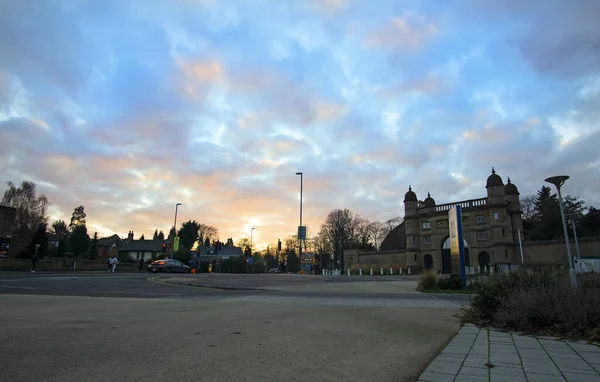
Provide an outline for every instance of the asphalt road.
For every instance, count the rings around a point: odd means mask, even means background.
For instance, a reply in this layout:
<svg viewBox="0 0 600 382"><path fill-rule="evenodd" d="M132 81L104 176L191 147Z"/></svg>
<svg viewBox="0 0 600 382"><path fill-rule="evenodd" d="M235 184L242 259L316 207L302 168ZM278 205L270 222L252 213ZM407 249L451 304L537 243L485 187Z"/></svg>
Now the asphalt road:
<svg viewBox="0 0 600 382"><path fill-rule="evenodd" d="M455 316L464 300L414 293L414 280L353 280L347 277L333 279L292 275L202 275L192 279L222 285L253 285L261 290L227 290L167 285L148 281L148 274L90 272L54 274L0 273L0 339L0 381L258 381L412 381L459 328Z"/></svg>

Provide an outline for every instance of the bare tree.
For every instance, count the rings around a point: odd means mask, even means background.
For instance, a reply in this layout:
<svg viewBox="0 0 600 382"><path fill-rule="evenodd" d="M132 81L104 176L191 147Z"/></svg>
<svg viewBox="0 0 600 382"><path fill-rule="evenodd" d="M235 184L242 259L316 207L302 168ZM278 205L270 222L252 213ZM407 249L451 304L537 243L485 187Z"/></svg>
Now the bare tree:
<svg viewBox="0 0 600 382"><path fill-rule="evenodd" d="M205 224L198 224L198 240L201 244L205 242L208 237L209 241L210 242L211 242L218 239L219 238L218 229L213 226Z"/></svg>
<svg viewBox="0 0 600 382"><path fill-rule="evenodd" d="M0 204L16 208L16 216L14 224L15 229L12 234L12 238L11 251L18 252L26 248L30 243L34 233L41 224L47 224L47 209L50 204L45 195L36 196L37 187L35 183L24 180L18 188L14 183L9 181L7 184L8 188L5 192Z"/></svg>
<svg viewBox="0 0 600 382"><path fill-rule="evenodd" d="M521 217L525 220L530 221L534 218L536 211L535 207L536 194L531 194L520 197L520 201L521 209L523 213Z"/></svg>

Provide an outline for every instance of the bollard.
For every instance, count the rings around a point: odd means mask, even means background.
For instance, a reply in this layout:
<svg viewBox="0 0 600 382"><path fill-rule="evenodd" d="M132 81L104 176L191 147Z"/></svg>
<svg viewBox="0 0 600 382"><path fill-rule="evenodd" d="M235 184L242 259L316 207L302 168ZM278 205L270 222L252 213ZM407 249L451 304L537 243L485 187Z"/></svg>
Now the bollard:
<svg viewBox="0 0 600 382"><path fill-rule="evenodd" d="M410 275L411 274L411 270L409 266L408 269L408 273L406 274Z"/></svg>
<svg viewBox="0 0 600 382"><path fill-rule="evenodd" d="M373 270L374 269L370 268L370 275L373 276Z"/></svg>
<svg viewBox="0 0 600 382"><path fill-rule="evenodd" d="M494 271L493 267L490 266L489 273L489 274L493 276L494 275Z"/></svg>
<svg viewBox="0 0 600 382"><path fill-rule="evenodd" d="M393 275L393 268L390 268L390 275Z"/></svg>
<svg viewBox="0 0 600 382"><path fill-rule="evenodd" d="M380 275L383 275L383 268L380 268Z"/></svg>
<svg viewBox="0 0 600 382"><path fill-rule="evenodd" d="M322 275L325 275L325 269L322 269Z"/></svg>
<svg viewBox="0 0 600 382"><path fill-rule="evenodd" d="M488 268L486 264L484 267L484 273L488 273Z"/></svg>
<svg viewBox="0 0 600 382"><path fill-rule="evenodd" d="M475 268L474 267L470 267L471 274L475 274Z"/></svg>
<svg viewBox="0 0 600 382"><path fill-rule="evenodd" d="M348 268L347 273L347 275L350 276L351 274L350 275L350 271Z"/></svg>
<svg viewBox="0 0 600 382"><path fill-rule="evenodd" d="M361 267L359 270L359 275L362 276L363 275L363 271Z"/></svg>
<svg viewBox="0 0 600 382"><path fill-rule="evenodd" d="M478 265L477 268L477 273L481 273L481 266Z"/></svg>
<svg viewBox="0 0 600 382"><path fill-rule="evenodd" d="M76 266L77 262L75 261L74 260L73 271L77 270L76 269Z"/></svg>
<svg viewBox="0 0 600 382"><path fill-rule="evenodd" d="M469 272L469 267L465 267L465 272L468 276Z"/></svg>
<svg viewBox="0 0 600 382"><path fill-rule="evenodd" d="M399 274L402 275L403 273L402 268L399 268Z"/></svg>

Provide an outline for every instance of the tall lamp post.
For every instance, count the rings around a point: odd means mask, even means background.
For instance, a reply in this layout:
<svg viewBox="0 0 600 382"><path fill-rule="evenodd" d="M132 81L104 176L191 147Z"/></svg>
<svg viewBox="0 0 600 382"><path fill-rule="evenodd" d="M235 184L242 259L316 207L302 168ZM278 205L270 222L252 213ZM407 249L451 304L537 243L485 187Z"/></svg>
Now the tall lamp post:
<svg viewBox="0 0 600 382"><path fill-rule="evenodd" d="M578 243L578 239L576 229L576 224L577 214L575 213L570 213L572 214L568 214L567 218L570 222L572 226L574 237L576 249L577 258L578 262L578 270L581 270L581 264L582 266L580 252Z"/></svg>
<svg viewBox="0 0 600 382"><path fill-rule="evenodd" d="M301 235L302 219L302 213L303 183L303 172L298 172L294 175L300 175L301 179L300 190L300 223L298 232L299 246L299 253L298 260L301 264L302 250L302 239Z"/></svg>
<svg viewBox="0 0 600 382"><path fill-rule="evenodd" d="M564 208L561 193L561 186L571 177L564 175L560 175L545 179L546 182L556 185L557 190L559 203L565 239L570 270L570 277L571 283L574 288L577 288L577 281L576 274L574 269L569 240L568 231L566 223Z"/></svg>
<svg viewBox="0 0 600 382"><path fill-rule="evenodd" d="M255 229L253 226L251 229L251 234L250 249L250 254L252 251L253 235L253 232Z"/></svg>
<svg viewBox="0 0 600 382"><path fill-rule="evenodd" d="M183 204L179 203L176 203L175 214L173 229L174 231L173 243L171 243L171 256L172 258L173 250L173 246L175 238L177 235L176 223L177 221L178 207Z"/></svg>

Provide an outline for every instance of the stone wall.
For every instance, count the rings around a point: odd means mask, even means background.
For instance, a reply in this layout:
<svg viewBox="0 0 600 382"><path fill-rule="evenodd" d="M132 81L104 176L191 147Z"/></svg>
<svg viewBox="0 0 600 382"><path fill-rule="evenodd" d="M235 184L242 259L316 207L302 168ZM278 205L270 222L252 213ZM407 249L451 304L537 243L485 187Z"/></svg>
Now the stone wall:
<svg viewBox="0 0 600 382"><path fill-rule="evenodd" d="M567 253L565 241L551 240L553 241L541 241L523 242L523 254L525 265L534 264L558 264L567 265ZM590 238L581 238L578 240L581 257L592 258L600 258L600 237L592 237ZM571 253L575 258L577 254L574 240L570 240Z"/></svg>
<svg viewBox="0 0 600 382"><path fill-rule="evenodd" d="M371 251L351 250L344 250L345 265L345 269L358 265L375 265L386 268L392 266L405 268L407 263L406 260L406 253L403 251Z"/></svg>

